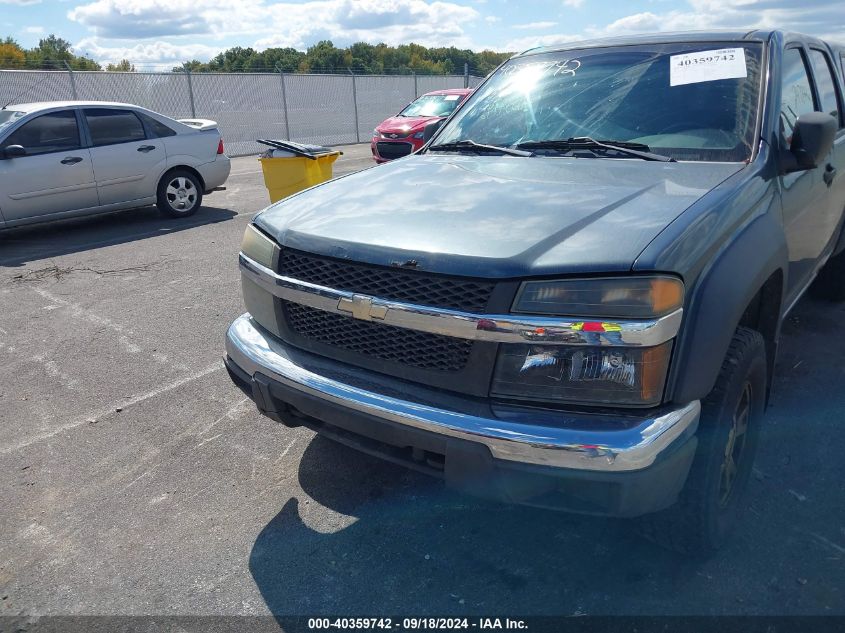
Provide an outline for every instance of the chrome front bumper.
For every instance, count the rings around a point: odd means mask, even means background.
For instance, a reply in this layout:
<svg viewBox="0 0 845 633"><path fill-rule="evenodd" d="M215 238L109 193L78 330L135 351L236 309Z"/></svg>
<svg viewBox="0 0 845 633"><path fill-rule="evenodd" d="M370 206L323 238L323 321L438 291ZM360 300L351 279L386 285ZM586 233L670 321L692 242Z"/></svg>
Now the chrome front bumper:
<svg viewBox="0 0 845 633"><path fill-rule="evenodd" d="M625 472L642 470L652 465L664 451L695 434L699 419L700 403L696 401L658 415L644 417L595 415L566 412L553 412L511 407L491 408L489 416L430 406L345 383L315 372L294 361L283 344L258 326L248 314L244 314L231 325L226 335L226 351L229 358L250 377L260 374L287 387L344 408L387 422L485 445L494 459L510 462L598 472Z"/></svg>

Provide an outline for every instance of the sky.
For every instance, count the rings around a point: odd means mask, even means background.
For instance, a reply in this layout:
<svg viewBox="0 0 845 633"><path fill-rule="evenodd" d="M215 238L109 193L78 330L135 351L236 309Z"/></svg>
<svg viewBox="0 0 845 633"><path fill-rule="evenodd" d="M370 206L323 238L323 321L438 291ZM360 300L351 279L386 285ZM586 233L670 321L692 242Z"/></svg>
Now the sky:
<svg viewBox="0 0 845 633"><path fill-rule="evenodd" d="M318 41L330 38L338 47L361 41L396 45L413 42L429 46L454 46L476 50L519 51L535 46L605 36L646 32L730 28L785 28L845 43L845 0L299 0L0 0L0 37L10 35L25 47L36 46L39 38L51 32L71 42L75 52L104 63L127 59L139 66L171 65L191 59L207 60L220 51L235 46L263 48L289 46L303 50Z"/></svg>

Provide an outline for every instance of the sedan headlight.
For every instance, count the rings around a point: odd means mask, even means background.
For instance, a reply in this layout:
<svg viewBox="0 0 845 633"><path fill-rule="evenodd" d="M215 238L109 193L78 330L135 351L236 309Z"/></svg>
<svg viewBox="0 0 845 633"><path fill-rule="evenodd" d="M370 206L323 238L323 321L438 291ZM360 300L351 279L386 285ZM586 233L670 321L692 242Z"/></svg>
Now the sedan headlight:
<svg viewBox="0 0 845 633"><path fill-rule="evenodd" d="M418 139L424 139L425 135L425 131L419 131L413 135L413 138Z"/></svg>
<svg viewBox="0 0 845 633"><path fill-rule="evenodd" d="M628 346L622 337L622 326L613 320L635 321L659 319L683 307L684 284L673 276L637 277L524 282L513 306L513 312L572 317L576 319L571 328L581 341L580 345L505 344L500 346L491 392L493 396L544 402L563 402L583 405L654 407L661 402L676 332L669 332L666 340L651 346Z"/></svg>
<svg viewBox="0 0 845 633"><path fill-rule="evenodd" d="M266 267L274 270L278 261L278 257L280 250L278 244L263 233L253 224L249 224L246 229L242 241L241 248L241 252L254 261Z"/></svg>
<svg viewBox="0 0 845 633"><path fill-rule="evenodd" d="M381 136L381 134L378 129L374 129L373 132L373 137L376 138L380 138Z"/></svg>

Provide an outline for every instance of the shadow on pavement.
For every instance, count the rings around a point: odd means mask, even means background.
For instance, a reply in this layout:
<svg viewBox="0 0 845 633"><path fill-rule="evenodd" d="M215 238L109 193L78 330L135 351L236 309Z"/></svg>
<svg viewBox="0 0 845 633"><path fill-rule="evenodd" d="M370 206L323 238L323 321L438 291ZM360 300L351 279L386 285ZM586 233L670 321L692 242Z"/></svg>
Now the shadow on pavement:
<svg viewBox="0 0 845 633"><path fill-rule="evenodd" d="M0 231L0 267L17 267L32 261L155 237L232 219L237 215L233 210L203 206L192 216L182 219L167 218L161 215L155 207L148 207L83 218L65 220L31 226L27 226Z"/></svg>
<svg viewBox="0 0 845 633"><path fill-rule="evenodd" d="M841 495L842 413L845 408L844 338L839 335L845 306L804 299L785 322L778 371L743 514L729 543L711 559L697 561L669 552L636 536L632 522L599 519L491 503L451 493L438 482L316 436L306 449L299 467L299 484L314 501L280 500L281 510L259 533L249 559L250 572L267 605L283 627L286 616L559 615L684 615L688 614L813 615L842 613L842 539L845 532L845 496Z"/></svg>
<svg viewBox="0 0 845 633"><path fill-rule="evenodd" d="M269 609L284 627L285 616L420 615L484 615L505 613L526 615L579 614L612 596L628 596L623 605L612 601L605 605L606 612L659 612L653 601L662 599L651 582L657 578L669 588L683 586L692 574L691 564L632 535L630 523L489 503L449 492L440 482L379 461L317 436L305 451L298 474L303 490L325 508L291 498L258 536L250 557L250 571ZM337 532L321 533L309 528L309 523L331 524L331 513L337 513Z"/></svg>

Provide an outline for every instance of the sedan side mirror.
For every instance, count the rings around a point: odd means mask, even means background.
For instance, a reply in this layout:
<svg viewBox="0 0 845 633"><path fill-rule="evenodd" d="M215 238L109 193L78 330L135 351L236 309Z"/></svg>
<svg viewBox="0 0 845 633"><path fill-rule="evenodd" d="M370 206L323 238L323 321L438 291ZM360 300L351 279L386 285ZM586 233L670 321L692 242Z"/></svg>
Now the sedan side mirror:
<svg viewBox="0 0 845 633"><path fill-rule="evenodd" d="M439 120L433 121L425 126L424 131L423 139L426 143L432 138L437 131L442 125L445 119L437 119Z"/></svg>
<svg viewBox="0 0 845 633"><path fill-rule="evenodd" d="M9 145L2 149L2 158L9 159L14 158L23 157L27 155L26 149L20 145Z"/></svg>
<svg viewBox="0 0 845 633"><path fill-rule="evenodd" d="M814 169L821 163L831 150L838 127L837 120L831 115L820 112L813 112L800 115L796 121L788 154L784 155L784 173Z"/></svg>

